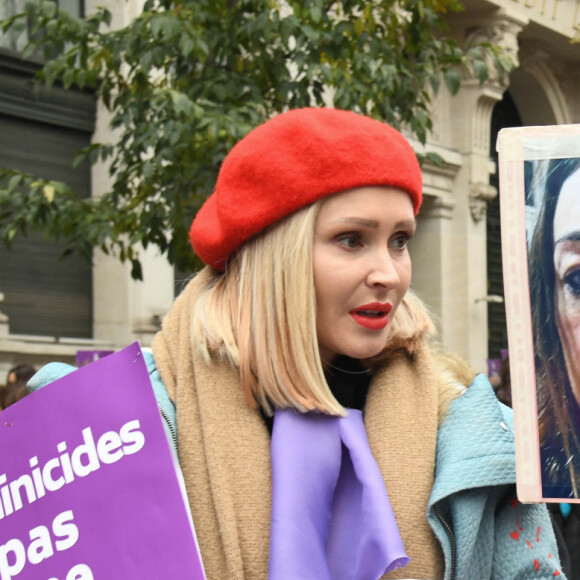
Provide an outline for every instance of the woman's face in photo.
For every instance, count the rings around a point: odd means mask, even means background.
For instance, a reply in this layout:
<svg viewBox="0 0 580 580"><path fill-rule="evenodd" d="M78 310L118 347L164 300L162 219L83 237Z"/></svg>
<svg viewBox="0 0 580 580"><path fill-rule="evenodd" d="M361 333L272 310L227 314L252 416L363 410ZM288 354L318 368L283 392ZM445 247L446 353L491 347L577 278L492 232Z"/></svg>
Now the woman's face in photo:
<svg viewBox="0 0 580 580"><path fill-rule="evenodd" d="M580 404L580 171L576 170L563 184L556 207L553 224L554 244L555 290L555 303L558 328L563 348L566 365L572 389L576 399Z"/></svg>
<svg viewBox="0 0 580 580"><path fill-rule="evenodd" d="M331 196L324 201L317 218L313 251L313 260L317 310L317 330L320 354L323 361L330 362L339 354L361 359L377 355L385 346L389 330L389 323L409 287L411 280L411 263L407 247L408 240L416 230L412 203L409 195L401 190L389 187L364 187Z"/></svg>

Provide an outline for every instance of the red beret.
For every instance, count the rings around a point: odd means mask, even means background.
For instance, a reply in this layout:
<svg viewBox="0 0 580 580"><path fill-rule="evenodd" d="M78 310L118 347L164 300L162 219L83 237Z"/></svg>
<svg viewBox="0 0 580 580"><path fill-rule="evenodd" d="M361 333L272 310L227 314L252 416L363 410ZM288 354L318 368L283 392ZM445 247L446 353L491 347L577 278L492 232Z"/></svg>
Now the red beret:
<svg viewBox="0 0 580 580"><path fill-rule="evenodd" d="M224 270L229 254L251 237L278 220L325 196L354 188L368 186L392 186L410 193L416 215L422 200L422 175L415 153L406 139L395 129L379 121L348 111L320 108L306 108L291 111L278 115L252 131L234 146L223 162L214 191L198 212L191 227L190 238L195 251L204 262L219 270Z"/></svg>

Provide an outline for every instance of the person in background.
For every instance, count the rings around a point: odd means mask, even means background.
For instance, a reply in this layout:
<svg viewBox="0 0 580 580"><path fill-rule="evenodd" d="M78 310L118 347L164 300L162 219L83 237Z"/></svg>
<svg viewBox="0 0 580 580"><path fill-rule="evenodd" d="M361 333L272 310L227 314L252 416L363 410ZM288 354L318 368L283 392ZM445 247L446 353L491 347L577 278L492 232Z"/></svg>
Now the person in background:
<svg viewBox="0 0 580 580"><path fill-rule="evenodd" d="M3 409L7 408L20 400L29 394L31 394L27 388L27 383L25 382L18 381L7 386L3 394Z"/></svg>
<svg viewBox="0 0 580 580"><path fill-rule="evenodd" d="M580 505L575 503L550 503L548 506L554 525L554 529L557 535L562 568L565 572L568 580L580 580Z"/></svg>
<svg viewBox="0 0 580 580"><path fill-rule="evenodd" d="M0 410L4 409L18 401L29 393L26 386L28 382L37 371L31 364L20 364L8 370L6 384L0 392Z"/></svg>
<svg viewBox="0 0 580 580"><path fill-rule="evenodd" d="M511 383L509 365L509 355L502 359L500 369L499 382L495 391L499 401L510 407L512 407Z"/></svg>

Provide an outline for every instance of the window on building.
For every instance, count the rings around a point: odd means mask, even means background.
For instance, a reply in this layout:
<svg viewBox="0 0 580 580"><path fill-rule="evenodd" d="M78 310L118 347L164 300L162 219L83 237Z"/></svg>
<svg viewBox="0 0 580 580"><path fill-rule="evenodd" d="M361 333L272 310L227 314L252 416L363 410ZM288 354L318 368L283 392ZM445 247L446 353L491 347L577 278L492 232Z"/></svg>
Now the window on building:
<svg viewBox="0 0 580 580"><path fill-rule="evenodd" d="M95 96L87 91L65 91L56 87L49 91L33 84L35 66L12 55L0 52L0 166L20 170L46 178L65 181L81 195L90 196L91 168L86 165L73 169L72 160L76 152L90 143L95 117ZM92 266L78 255L60 260L64 244L45 241L41 234L34 234L25 239L16 239L10 251L0 245L0 290L4 295L2 310L9 318L10 333L65 337L90 338L92 334Z"/></svg>
<svg viewBox="0 0 580 580"><path fill-rule="evenodd" d="M487 206L487 267L488 295L496 295L504 297L502 259L500 213L500 199L498 194ZM502 100L494 106L491 123L490 156L496 163L496 173L490 177L490 184L495 186L499 190L498 159L496 148L497 135L502 128L522 126L521 120L516 106L509 92L507 90ZM505 307L504 303L490 303L488 305L488 358L501 358L501 351L508 348Z"/></svg>

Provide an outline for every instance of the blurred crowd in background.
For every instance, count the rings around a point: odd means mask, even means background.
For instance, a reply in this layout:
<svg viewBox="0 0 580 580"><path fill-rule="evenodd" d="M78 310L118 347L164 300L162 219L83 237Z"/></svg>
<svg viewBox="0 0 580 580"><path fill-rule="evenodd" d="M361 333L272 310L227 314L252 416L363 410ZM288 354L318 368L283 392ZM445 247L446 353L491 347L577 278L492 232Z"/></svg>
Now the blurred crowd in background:
<svg viewBox="0 0 580 580"><path fill-rule="evenodd" d="M5 409L15 403L29 394L27 387L27 382L36 372L36 368L29 364L19 364L8 371L5 385L0 385L0 410Z"/></svg>

